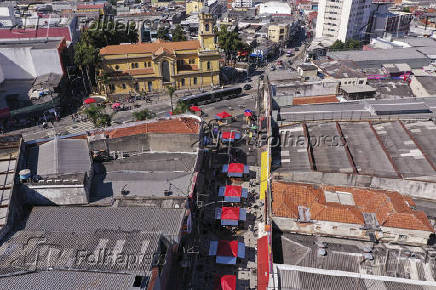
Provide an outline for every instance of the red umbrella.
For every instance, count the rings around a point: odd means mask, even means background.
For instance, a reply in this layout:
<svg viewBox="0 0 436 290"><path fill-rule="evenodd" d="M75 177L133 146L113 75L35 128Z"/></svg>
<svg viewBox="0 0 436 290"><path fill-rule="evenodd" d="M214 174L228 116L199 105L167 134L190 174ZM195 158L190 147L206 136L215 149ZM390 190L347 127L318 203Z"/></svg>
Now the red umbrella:
<svg viewBox="0 0 436 290"><path fill-rule="evenodd" d="M114 109L120 107L121 105L121 104L117 102L113 104L112 107Z"/></svg>
<svg viewBox="0 0 436 290"><path fill-rule="evenodd" d="M190 109L192 111L197 112L201 111L200 107L196 106L191 106Z"/></svg>
<svg viewBox="0 0 436 290"><path fill-rule="evenodd" d="M244 116L248 117L252 116L252 112L250 112L246 111L245 113L244 111Z"/></svg>
<svg viewBox="0 0 436 290"><path fill-rule="evenodd" d="M233 116L225 111L222 112L217 114L216 116L221 119L232 117Z"/></svg>
<svg viewBox="0 0 436 290"><path fill-rule="evenodd" d="M93 98L88 98L84 100L85 105L86 104L89 104L96 103L96 100Z"/></svg>

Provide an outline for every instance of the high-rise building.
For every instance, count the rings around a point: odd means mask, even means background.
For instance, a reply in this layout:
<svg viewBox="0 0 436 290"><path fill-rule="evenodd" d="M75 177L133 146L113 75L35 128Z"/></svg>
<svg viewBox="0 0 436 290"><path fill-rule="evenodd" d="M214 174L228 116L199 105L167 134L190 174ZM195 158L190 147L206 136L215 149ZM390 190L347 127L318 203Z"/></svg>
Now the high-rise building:
<svg viewBox="0 0 436 290"><path fill-rule="evenodd" d="M371 13L373 0L319 0L317 21L316 30L316 37L330 38L344 41L348 39L360 39L365 36Z"/></svg>

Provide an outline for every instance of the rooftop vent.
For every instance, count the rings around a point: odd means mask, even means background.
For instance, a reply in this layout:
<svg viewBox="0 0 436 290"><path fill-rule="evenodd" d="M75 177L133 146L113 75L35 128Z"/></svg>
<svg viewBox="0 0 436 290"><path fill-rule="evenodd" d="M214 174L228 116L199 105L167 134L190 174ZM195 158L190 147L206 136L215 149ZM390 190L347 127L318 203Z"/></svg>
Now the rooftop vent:
<svg viewBox="0 0 436 290"><path fill-rule="evenodd" d="M369 246L365 246L363 249L364 252L367 253L371 253L372 251L372 247Z"/></svg>
<svg viewBox="0 0 436 290"><path fill-rule="evenodd" d="M327 255L327 251L323 248L319 248L318 251L318 256L326 256Z"/></svg>

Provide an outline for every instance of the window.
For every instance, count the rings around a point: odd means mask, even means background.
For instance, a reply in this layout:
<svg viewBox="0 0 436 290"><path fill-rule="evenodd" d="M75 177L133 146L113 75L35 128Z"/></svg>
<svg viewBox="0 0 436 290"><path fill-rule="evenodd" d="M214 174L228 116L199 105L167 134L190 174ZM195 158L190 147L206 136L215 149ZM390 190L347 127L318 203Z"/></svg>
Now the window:
<svg viewBox="0 0 436 290"><path fill-rule="evenodd" d="M359 80L359 84L363 84L365 82L363 80Z"/></svg>
<svg viewBox="0 0 436 290"><path fill-rule="evenodd" d="M210 70L211 68L211 64L209 60L207 63L207 70Z"/></svg>
<svg viewBox="0 0 436 290"><path fill-rule="evenodd" d="M139 91L139 85L140 84L136 83L134 85L135 90Z"/></svg>
<svg viewBox="0 0 436 290"><path fill-rule="evenodd" d="M152 67L152 62L150 60L148 63L148 67Z"/></svg>
<svg viewBox="0 0 436 290"><path fill-rule="evenodd" d="M181 80L181 85L182 87L185 86L185 80L183 77Z"/></svg>
<svg viewBox="0 0 436 290"><path fill-rule="evenodd" d="M189 64L195 64L195 59L189 59Z"/></svg>
<svg viewBox="0 0 436 290"><path fill-rule="evenodd" d="M197 77L194 77L193 80L193 84L196 85L197 85Z"/></svg>
<svg viewBox="0 0 436 290"><path fill-rule="evenodd" d="M119 65L115 65L115 69L118 70L119 70L120 66L119 68Z"/></svg>
<svg viewBox="0 0 436 290"><path fill-rule="evenodd" d="M109 88L112 93L115 89L115 86L113 84L109 84Z"/></svg>
<svg viewBox="0 0 436 290"><path fill-rule="evenodd" d="M138 68L138 66L139 68L138 63L132 63L131 66L132 69Z"/></svg>
<svg viewBox="0 0 436 290"><path fill-rule="evenodd" d="M282 29L284 28L280 29L280 34L283 34L284 33L284 29Z"/></svg>
<svg viewBox="0 0 436 290"><path fill-rule="evenodd" d="M205 26L205 30L208 31L209 31L210 27L209 24L206 24Z"/></svg>
<svg viewBox="0 0 436 290"><path fill-rule="evenodd" d="M151 92L152 92L152 81L148 81L148 91Z"/></svg>
<svg viewBox="0 0 436 290"><path fill-rule="evenodd" d="M122 88L125 89L126 89L126 84L124 83L122 83Z"/></svg>

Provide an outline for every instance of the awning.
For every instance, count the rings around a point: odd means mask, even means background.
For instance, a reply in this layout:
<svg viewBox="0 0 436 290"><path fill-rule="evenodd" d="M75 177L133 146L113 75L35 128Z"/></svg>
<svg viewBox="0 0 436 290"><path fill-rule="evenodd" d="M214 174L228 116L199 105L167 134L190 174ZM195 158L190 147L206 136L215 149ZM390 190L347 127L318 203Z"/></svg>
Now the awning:
<svg viewBox="0 0 436 290"><path fill-rule="evenodd" d="M241 134L239 132L231 131L225 131L221 133L221 140L225 142L231 142L235 140L237 140L241 138Z"/></svg>
<svg viewBox="0 0 436 290"><path fill-rule="evenodd" d="M216 113L216 118L219 119L223 119L228 118L233 116L225 111L224 111L222 112L221 112L217 114Z"/></svg>
<svg viewBox="0 0 436 290"><path fill-rule="evenodd" d="M228 177L241 177L244 175L242 174L247 174L249 173L249 169L247 165L245 165L242 163L231 163L228 165L223 165L222 173L227 173Z"/></svg>
<svg viewBox="0 0 436 290"><path fill-rule="evenodd" d="M224 226L238 226L240 220L241 221L245 221L246 219L246 209L242 209L238 207L223 207L221 208L216 208L215 217L217 220L221 220L221 225Z"/></svg>
<svg viewBox="0 0 436 290"><path fill-rule="evenodd" d="M219 240L221 241L210 241L209 256L216 256L216 264L236 264L237 258L245 258L245 245L243 242L233 241Z"/></svg>
<svg viewBox="0 0 436 290"><path fill-rule="evenodd" d="M241 198L242 197L247 199L248 191L246 188L242 188L241 186L231 185L225 185L227 186L222 186L219 188L218 195L224 197L224 201L227 202L240 202Z"/></svg>
<svg viewBox="0 0 436 290"><path fill-rule="evenodd" d="M235 290L236 288L236 276L234 275L224 275L226 276L222 276L220 280L220 290Z"/></svg>
<svg viewBox="0 0 436 290"><path fill-rule="evenodd" d="M88 98L84 100L84 104L89 104L96 103L96 100L93 98Z"/></svg>
<svg viewBox="0 0 436 290"><path fill-rule="evenodd" d="M117 102L112 105L112 109L114 109L120 107L121 105L121 104Z"/></svg>
<svg viewBox="0 0 436 290"><path fill-rule="evenodd" d="M198 112L201 111L200 107L196 106L192 106L191 105L190 110L194 112Z"/></svg>

